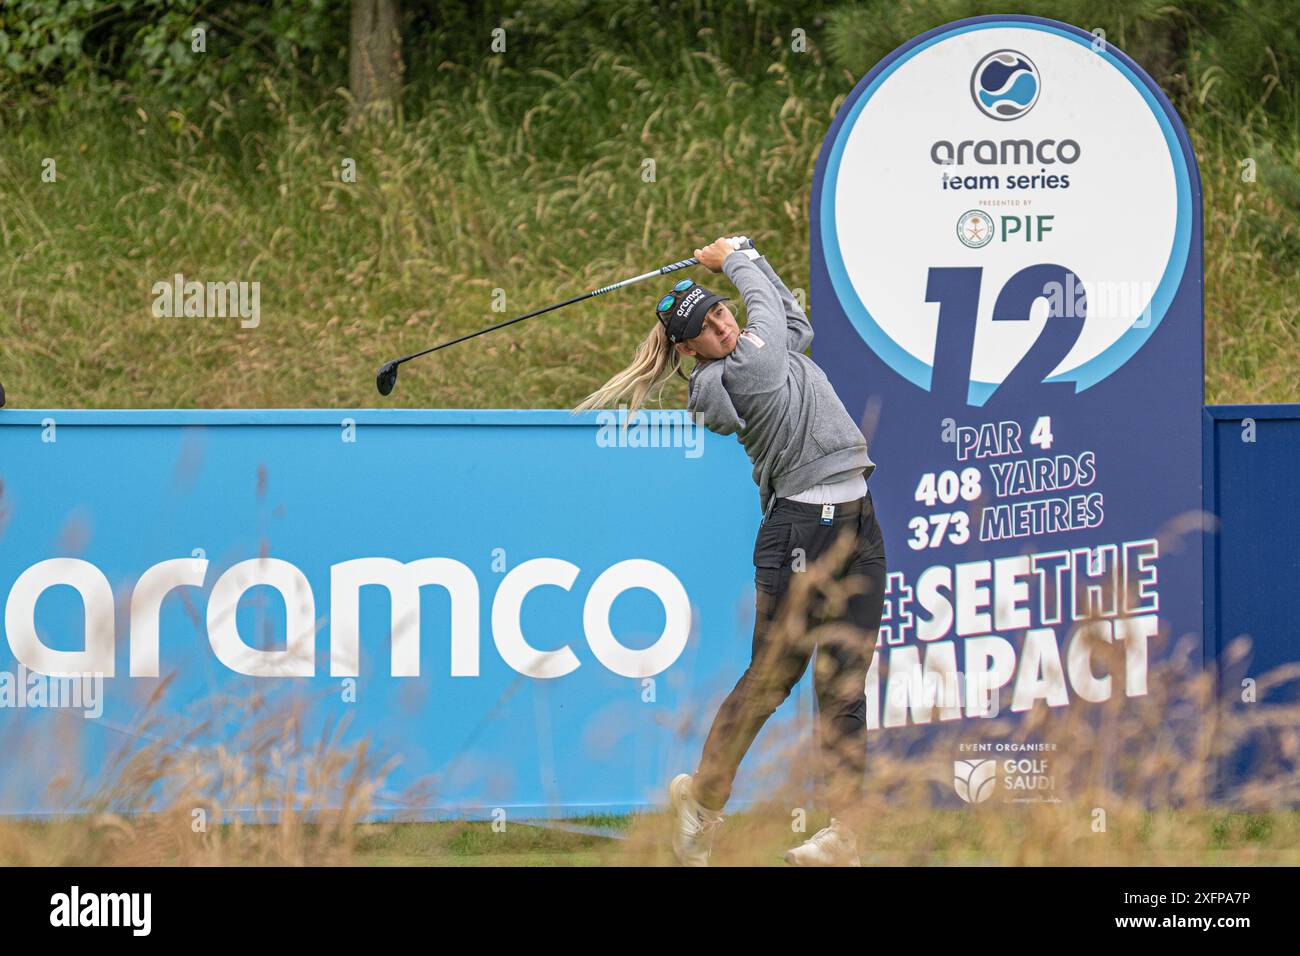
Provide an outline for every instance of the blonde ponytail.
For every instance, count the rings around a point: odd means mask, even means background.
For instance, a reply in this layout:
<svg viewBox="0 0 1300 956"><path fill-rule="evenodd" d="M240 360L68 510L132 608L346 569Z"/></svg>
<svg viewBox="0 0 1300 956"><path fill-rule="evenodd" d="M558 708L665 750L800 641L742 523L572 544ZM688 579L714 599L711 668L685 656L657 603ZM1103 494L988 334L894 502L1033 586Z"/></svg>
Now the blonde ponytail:
<svg viewBox="0 0 1300 956"><path fill-rule="evenodd" d="M662 324L657 321L652 330L637 348L632 362L574 408L574 412L606 407L626 397L628 401L627 416L631 416L641 407L650 391L666 382L674 373L686 381L687 377L681 370L682 356L669 340Z"/></svg>

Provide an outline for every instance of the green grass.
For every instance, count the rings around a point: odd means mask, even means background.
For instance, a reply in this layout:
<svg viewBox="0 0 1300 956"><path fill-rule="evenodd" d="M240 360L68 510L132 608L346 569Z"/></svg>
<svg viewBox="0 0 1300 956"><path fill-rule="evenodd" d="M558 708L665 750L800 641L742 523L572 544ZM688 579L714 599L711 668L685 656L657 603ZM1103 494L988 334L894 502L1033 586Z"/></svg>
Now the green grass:
<svg viewBox="0 0 1300 956"><path fill-rule="evenodd" d="M431 865L576 866L597 865L609 861L618 841L613 838L570 832L539 821L535 823L507 822L503 829L494 829L491 823L475 822L377 824L366 827L356 843L356 863L367 865ZM608 828L612 831L626 830L631 824L631 817L602 818L599 822L571 820L566 823Z"/></svg>
<svg viewBox="0 0 1300 956"><path fill-rule="evenodd" d="M689 254L695 243L744 224L758 234L797 282L805 282L806 204L814 148L831 116L829 89L801 90L780 74L747 91L718 63L684 53L674 81L664 84L609 55L565 78L530 73L504 92L484 78L452 86L419 117L367 136L337 134L337 109L284 117L281 127L244 137L237 159L211 147L211 133L129 106L75 110L44 126L26 125L1 138L0 196L6 264L0 286L0 312L7 327L4 378L14 406L170 407L374 405L373 372L385 359ZM482 407L569 406L624 363L651 325L654 289L639 289L535 321L408 370L396 401L413 406ZM178 271L191 278L260 280L262 323L256 330L240 330L237 320L153 318L150 286ZM59 182L38 184L42 156L58 161ZM337 177L344 157L356 159L359 182L345 185ZM656 183L642 182L644 158L656 160Z"/></svg>

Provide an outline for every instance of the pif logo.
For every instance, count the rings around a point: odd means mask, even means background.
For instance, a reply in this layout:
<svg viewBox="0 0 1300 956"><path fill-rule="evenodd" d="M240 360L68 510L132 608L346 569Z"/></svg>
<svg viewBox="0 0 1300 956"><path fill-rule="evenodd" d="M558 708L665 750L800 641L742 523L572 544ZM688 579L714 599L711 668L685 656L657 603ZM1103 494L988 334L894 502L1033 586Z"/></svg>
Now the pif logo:
<svg viewBox="0 0 1300 956"><path fill-rule="evenodd" d="M977 108L992 119L1006 121L1017 119L1027 114L1037 102L1042 88L1037 68L1027 56L1015 50L1003 49L985 55L977 64L971 75L971 94Z"/></svg>
<svg viewBox="0 0 1300 956"><path fill-rule="evenodd" d="M996 226L991 215L979 209L965 211L958 219L956 226L957 237L966 247L978 249L988 245L996 236L1003 242L1016 240L1026 243L1043 242L1054 230L1054 214L999 216L1000 227Z"/></svg>
<svg viewBox="0 0 1300 956"><path fill-rule="evenodd" d="M967 211L961 215L957 223L957 234L960 241L969 248L981 248L986 245L992 240L994 233L994 224L992 218L986 213L979 209Z"/></svg>
<svg viewBox="0 0 1300 956"><path fill-rule="evenodd" d="M958 796L966 803L977 804L986 800L994 793L997 767L994 759L980 759L976 760L954 760L954 787Z"/></svg>

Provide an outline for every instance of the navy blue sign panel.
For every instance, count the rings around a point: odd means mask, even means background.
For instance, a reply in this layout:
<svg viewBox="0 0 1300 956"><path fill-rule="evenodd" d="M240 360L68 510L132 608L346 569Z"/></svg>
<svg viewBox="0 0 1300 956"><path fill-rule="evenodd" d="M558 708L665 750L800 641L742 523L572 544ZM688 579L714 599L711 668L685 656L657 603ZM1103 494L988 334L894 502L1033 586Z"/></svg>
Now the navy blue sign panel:
<svg viewBox="0 0 1300 956"><path fill-rule="evenodd" d="M1066 24L1031 17L991 16L952 23L919 36L883 59L859 82L836 115L817 162L811 210L812 303L818 333L813 354L867 434L878 468L871 480L891 567L877 660L866 687L872 728L903 740L918 725L953 729L954 790L971 802L997 797L1005 784L980 745L983 717L1146 695L1150 665L1169 640L1201 633L1202 220L1199 175L1185 129L1165 96L1138 65L1103 39ZM1112 674L1091 656L1089 637L1124 647L1124 665Z"/></svg>
<svg viewBox="0 0 1300 956"><path fill-rule="evenodd" d="M1295 758L1277 747L1276 729L1295 723L1286 711L1300 703L1300 680L1275 680L1300 662L1300 635L1291 596L1300 580L1300 418L1300 404L1278 405L1209 406L1203 412L1205 510L1214 516L1214 533L1205 539L1206 587L1206 657L1216 679L1218 698L1230 716L1228 757L1219 768L1216 797L1236 802L1253 789L1255 795L1294 778ZM1285 783L1293 806L1300 804L1300 793L1292 782ZM1240 723L1249 720L1255 727L1240 737Z"/></svg>

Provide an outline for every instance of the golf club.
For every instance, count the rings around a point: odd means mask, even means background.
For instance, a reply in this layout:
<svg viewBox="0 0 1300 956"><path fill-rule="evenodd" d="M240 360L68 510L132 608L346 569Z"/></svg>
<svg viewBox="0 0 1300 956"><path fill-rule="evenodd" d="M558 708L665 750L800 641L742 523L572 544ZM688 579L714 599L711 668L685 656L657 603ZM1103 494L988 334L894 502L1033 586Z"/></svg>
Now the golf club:
<svg viewBox="0 0 1300 956"><path fill-rule="evenodd" d="M499 323L386 363L378 371L375 383L380 394L386 396L390 394L395 386L399 366L403 363L430 353L524 320L654 277L664 275L699 264L697 259L693 257L663 266L658 269L576 296L567 300Z"/></svg>

